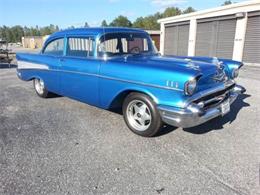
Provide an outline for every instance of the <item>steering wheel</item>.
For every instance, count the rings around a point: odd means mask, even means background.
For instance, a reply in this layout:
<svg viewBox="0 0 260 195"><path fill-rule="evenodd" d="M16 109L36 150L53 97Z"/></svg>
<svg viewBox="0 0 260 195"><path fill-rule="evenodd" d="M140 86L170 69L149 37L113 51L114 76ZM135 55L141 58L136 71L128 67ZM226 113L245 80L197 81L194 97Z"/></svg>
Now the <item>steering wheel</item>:
<svg viewBox="0 0 260 195"><path fill-rule="evenodd" d="M137 45L136 47L134 47L130 49L130 53L137 54L139 54L141 50L140 49Z"/></svg>

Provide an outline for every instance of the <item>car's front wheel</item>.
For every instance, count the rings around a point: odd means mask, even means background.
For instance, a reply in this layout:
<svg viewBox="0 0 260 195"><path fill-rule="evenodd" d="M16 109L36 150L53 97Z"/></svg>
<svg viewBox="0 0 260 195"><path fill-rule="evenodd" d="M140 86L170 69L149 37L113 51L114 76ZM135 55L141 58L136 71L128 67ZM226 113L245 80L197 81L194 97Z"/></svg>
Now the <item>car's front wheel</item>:
<svg viewBox="0 0 260 195"><path fill-rule="evenodd" d="M41 98L45 98L49 97L50 93L46 88L43 80L41 79L36 78L36 79L33 80L33 82L34 88L38 96L43 97Z"/></svg>
<svg viewBox="0 0 260 195"><path fill-rule="evenodd" d="M150 137L156 135L160 130L163 124L159 113L154 102L153 101L150 97L144 94L138 93L132 93L128 95L124 101L123 106L123 111L124 119L128 127L135 133L142 136L146 137Z"/></svg>

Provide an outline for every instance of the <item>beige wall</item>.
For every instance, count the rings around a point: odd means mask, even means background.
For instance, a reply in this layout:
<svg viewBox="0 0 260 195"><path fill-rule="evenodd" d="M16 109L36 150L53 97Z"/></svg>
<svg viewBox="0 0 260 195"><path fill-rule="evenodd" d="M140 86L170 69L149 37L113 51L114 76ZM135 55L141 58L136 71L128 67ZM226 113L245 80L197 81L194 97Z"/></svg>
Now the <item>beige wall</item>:
<svg viewBox="0 0 260 195"><path fill-rule="evenodd" d="M22 37L22 44L24 48L29 48L33 49L42 48L43 44L44 44L45 38L40 36L29 36L27 37Z"/></svg>

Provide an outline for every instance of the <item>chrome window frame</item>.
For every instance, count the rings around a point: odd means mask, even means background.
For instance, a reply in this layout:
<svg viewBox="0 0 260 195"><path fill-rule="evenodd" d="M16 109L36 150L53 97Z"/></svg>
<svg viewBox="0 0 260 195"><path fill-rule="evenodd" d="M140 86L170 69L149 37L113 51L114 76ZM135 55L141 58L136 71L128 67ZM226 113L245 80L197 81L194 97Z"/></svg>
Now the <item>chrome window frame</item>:
<svg viewBox="0 0 260 195"><path fill-rule="evenodd" d="M44 55L45 56L59 57L63 57L64 55L65 48L66 44L66 41L64 36L59 36L61 37L56 37L50 40L46 43L45 44L41 51L40 50L40 54ZM62 55L56 55L48 54L44 53L49 44L50 44L55 41L60 39L63 39L63 46Z"/></svg>

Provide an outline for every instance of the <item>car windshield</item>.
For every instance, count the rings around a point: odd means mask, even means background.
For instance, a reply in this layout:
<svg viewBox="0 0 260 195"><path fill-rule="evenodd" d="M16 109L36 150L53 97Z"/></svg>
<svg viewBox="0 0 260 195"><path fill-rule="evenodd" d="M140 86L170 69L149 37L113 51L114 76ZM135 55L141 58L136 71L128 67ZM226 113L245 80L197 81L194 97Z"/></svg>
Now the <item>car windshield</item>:
<svg viewBox="0 0 260 195"><path fill-rule="evenodd" d="M157 51L152 42L150 36L145 33L127 33L123 32L125 33L110 33L106 34L101 37L100 42L98 49L99 56L103 56L105 54L109 57L123 55L129 55L150 54L157 54Z"/></svg>

